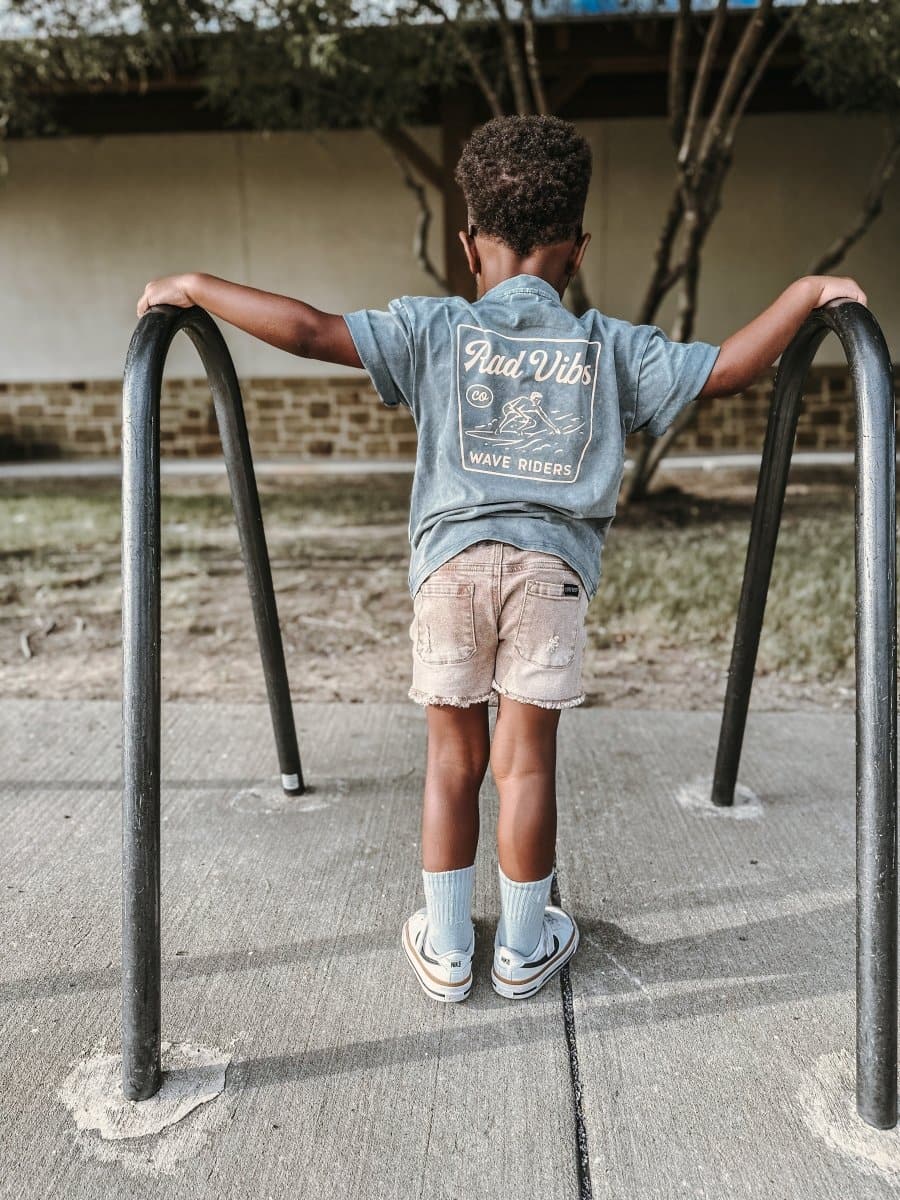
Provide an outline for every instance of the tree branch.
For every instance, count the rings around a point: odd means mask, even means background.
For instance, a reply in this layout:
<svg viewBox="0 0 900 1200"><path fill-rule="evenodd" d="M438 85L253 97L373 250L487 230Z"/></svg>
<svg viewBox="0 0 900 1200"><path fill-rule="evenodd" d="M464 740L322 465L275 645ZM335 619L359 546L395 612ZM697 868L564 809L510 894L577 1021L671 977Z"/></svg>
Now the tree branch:
<svg viewBox="0 0 900 1200"><path fill-rule="evenodd" d="M737 48L733 55L710 117L707 123L697 160L701 166L708 159L715 144L721 140L723 125L744 75L764 29L765 24L773 6L773 0L759 0L759 6L753 13L745 27Z"/></svg>
<svg viewBox="0 0 900 1200"><path fill-rule="evenodd" d="M548 112L557 113L580 89L588 79L595 75L595 70L591 64L580 69L572 69L564 76L558 79L550 89L547 98Z"/></svg>
<svg viewBox="0 0 900 1200"><path fill-rule="evenodd" d="M388 137L382 134L382 138L386 143L403 179L405 186L414 194L419 209L413 241L413 252L420 267L443 291L449 292L449 284L445 277L438 271L431 259L428 249L428 239L433 216L427 197L426 189L411 173L407 159L400 153Z"/></svg>
<svg viewBox="0 0 900 1200"><path fill-rule="evenodd" d="M396 155L400 156L416 170L424 179L438 190L442 190L445 185L446 174L444 169L421 145L415 138L404 129L394 127L378 129L379 134Z"/></svg>
<svg viewBox="0 0 900 1200"><path fill-rule="evenodd" d="M643 466L643 482L644 490L664 457L681 432L697 420L699 406L695 403L691 403L681 410L668 428L659 438L653 439L648 438L648 449Z"/></svg>
<svg viewBox="0 0 900 1200"><path fill-rule="evenodd" d="M673 283L663 288L663 284L668 281L670 274L670 262L674 243L683 215L683 201L680 187L676 185L657 243L654 255L654 268L636 318L635 324L647 324L652 322L661 301Z"/></svg>
<svg viewBox="0 0 900 1200"><path fill-rule="evenodd" d="M846 232L835 240L828 248L810 267L806 274L827 274L843 259L847 252L865 233L882 211L885 192L900 158L900 126L896 124L887 128L885 147L872 173L864 201L859 213Z"/></svg>
<svg viewBox="0 0 900 1200"><path fill-rule="evenodd" d="M774 54L789 32L797 24L797 15L800 10L795 10L783 23L761 55L749 77L732 113L722 141L726 151L730 152L738 125L755 90L758 85Z"/></svg>
<svg viewBox="0 0 900 1200"><path fill-rule="evenodd" d="M504 0L492 0L497 13L502 46L518 115L528 115L531 111L532 106L529 102L522 59L508 15Z"/></svg>
<svg viewBox="0 0 900 1200"><path fill-rule="evenodd" d="M680 166L686 164L690 158L704 100L727 16L727 0L717 0L717 7L708 27L691 93L689 108L677 160Z"/></svg>
<svg viewBox="0 0 900 1200"><path fill-rule="evenodd" d="M480 61L457 23L436 0L419 0L423 8L440 17L451 35L471 72L489 107L493 116L502 116L504 111L497 91L488 78Z"/></svg>
<svg viewBox="0 0 900 1200"><path fill-rule="evenodd" d="M667 103L671 137L676 148L680 143L683 135L685 108L685 78L686 56L691 10L691 0L679 0L679 8L672 35L668 76L668 86Z"/></svg>
<svg viewBox="0 0 900 1200"><path fill-rule="evenodd" d="M549 112L541 74L540 65L536 49L533 0L523 0L523 12L525 56L532 93L536 110L539 114L545 115Z"/></svg>

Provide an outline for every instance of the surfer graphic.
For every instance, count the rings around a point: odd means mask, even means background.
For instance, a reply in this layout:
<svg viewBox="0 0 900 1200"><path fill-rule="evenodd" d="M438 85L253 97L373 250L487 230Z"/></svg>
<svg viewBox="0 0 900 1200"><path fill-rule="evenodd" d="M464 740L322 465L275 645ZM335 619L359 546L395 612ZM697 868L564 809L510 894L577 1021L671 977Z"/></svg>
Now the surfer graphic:
<svg viewBox="0 0 900 1200"><path fill-rule="evenodd" d="M594 398L600 342L508 336L492 330L462 324L458 327L455 383L462 469L556 484L575 482L593 433Z"/></svg>
<svg viewBox="0 0 900 1200"><path fill-rule="evenodd" d="M501 419L497 432L502 433L516 432L521 433L531 433L542 427L555 434L562 432L541 407L542 393L533 390L529 395L520 396L508 401L503 405Z"/></svg>
<svg viewBox="0 0 900 1200"><path fill-rule="evenodd" d="M491 418L489 424L466 430L467 437L497 445L514 446L520 449L548 449L553 443L547 437L555 437L561 443L553 453L562 453L566 438L582 429L584 423L578 419L576 414L551 410L552 416L542 406L543 394L535 389L529 394L520 395L503 403L499 416Z"/></svg>

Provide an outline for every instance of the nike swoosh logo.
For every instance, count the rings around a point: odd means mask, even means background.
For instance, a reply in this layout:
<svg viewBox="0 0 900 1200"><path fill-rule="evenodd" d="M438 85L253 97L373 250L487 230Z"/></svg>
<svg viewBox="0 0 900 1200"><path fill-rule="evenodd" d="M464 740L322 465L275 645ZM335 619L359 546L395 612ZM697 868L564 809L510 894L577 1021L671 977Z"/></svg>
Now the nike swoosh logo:
<svg viewBox="0 0 900 1200"><path fill-rule="evenodd" d="M555 934L553 940L553 949L541 959L522 964L522 969L542 966L553 958L556 954L559 948L559 940Z"/></svg>

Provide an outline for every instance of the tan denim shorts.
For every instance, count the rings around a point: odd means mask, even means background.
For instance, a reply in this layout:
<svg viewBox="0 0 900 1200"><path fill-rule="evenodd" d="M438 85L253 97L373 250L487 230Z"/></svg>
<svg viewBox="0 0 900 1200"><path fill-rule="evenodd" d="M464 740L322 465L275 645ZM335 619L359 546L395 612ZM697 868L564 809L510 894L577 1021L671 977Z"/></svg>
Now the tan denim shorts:
<svg viewBox="0 0 900 1200"><path fill-rule="evenodd" d="M579 574L563 559L542 551L524 550L499 541L478 541L440 566L421 584L413 600L414 616L409 628L413 651L413 674L409 697L419 704L466 707L481 702L498 703L496 693L545 708L573 707L584 702L581 675L586 636L585 617L589 601Z"/></svg>

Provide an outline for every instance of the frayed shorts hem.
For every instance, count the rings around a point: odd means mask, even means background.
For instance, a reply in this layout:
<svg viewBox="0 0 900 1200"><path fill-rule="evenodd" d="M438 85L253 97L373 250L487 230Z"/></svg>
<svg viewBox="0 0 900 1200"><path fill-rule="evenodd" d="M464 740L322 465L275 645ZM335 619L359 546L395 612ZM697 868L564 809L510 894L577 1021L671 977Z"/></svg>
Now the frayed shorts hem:
<svg viewBox="0 0 900 1200"><path fill-rule="evenodd" d="M488 691L485 695L468 698L460 696L444 697L433 694L426 693L418 689L410 687L407 695L416 703L424 706L431 705L439 705L466 708L476 704L487 702L492 698L492 692Z"/></svg>
<svg viewBox="0 0 900 1200"><path fill-rule="evenodd" d="M587 694L582 692L579 696L568 699L558 700L547 700L523 696L494 681L491 686L497 692L521 703L529 704L548 709L560 709L574 707L584 703Z"/></svg>
<svg viewBox="0 0 900 1200"><path fill-rule="evenodd" d="M408 690L408 697L421 706L436 705L464 708L491 701L496 692L519 702L533 705L547 709L560 709L578 706L585 702L585 693L573 698L561 700L546 700L523 696L499 684L495 680L492 684L492 690L483 695L470 698L459 696L446 697L427 693L412 687Z"/></svg>

